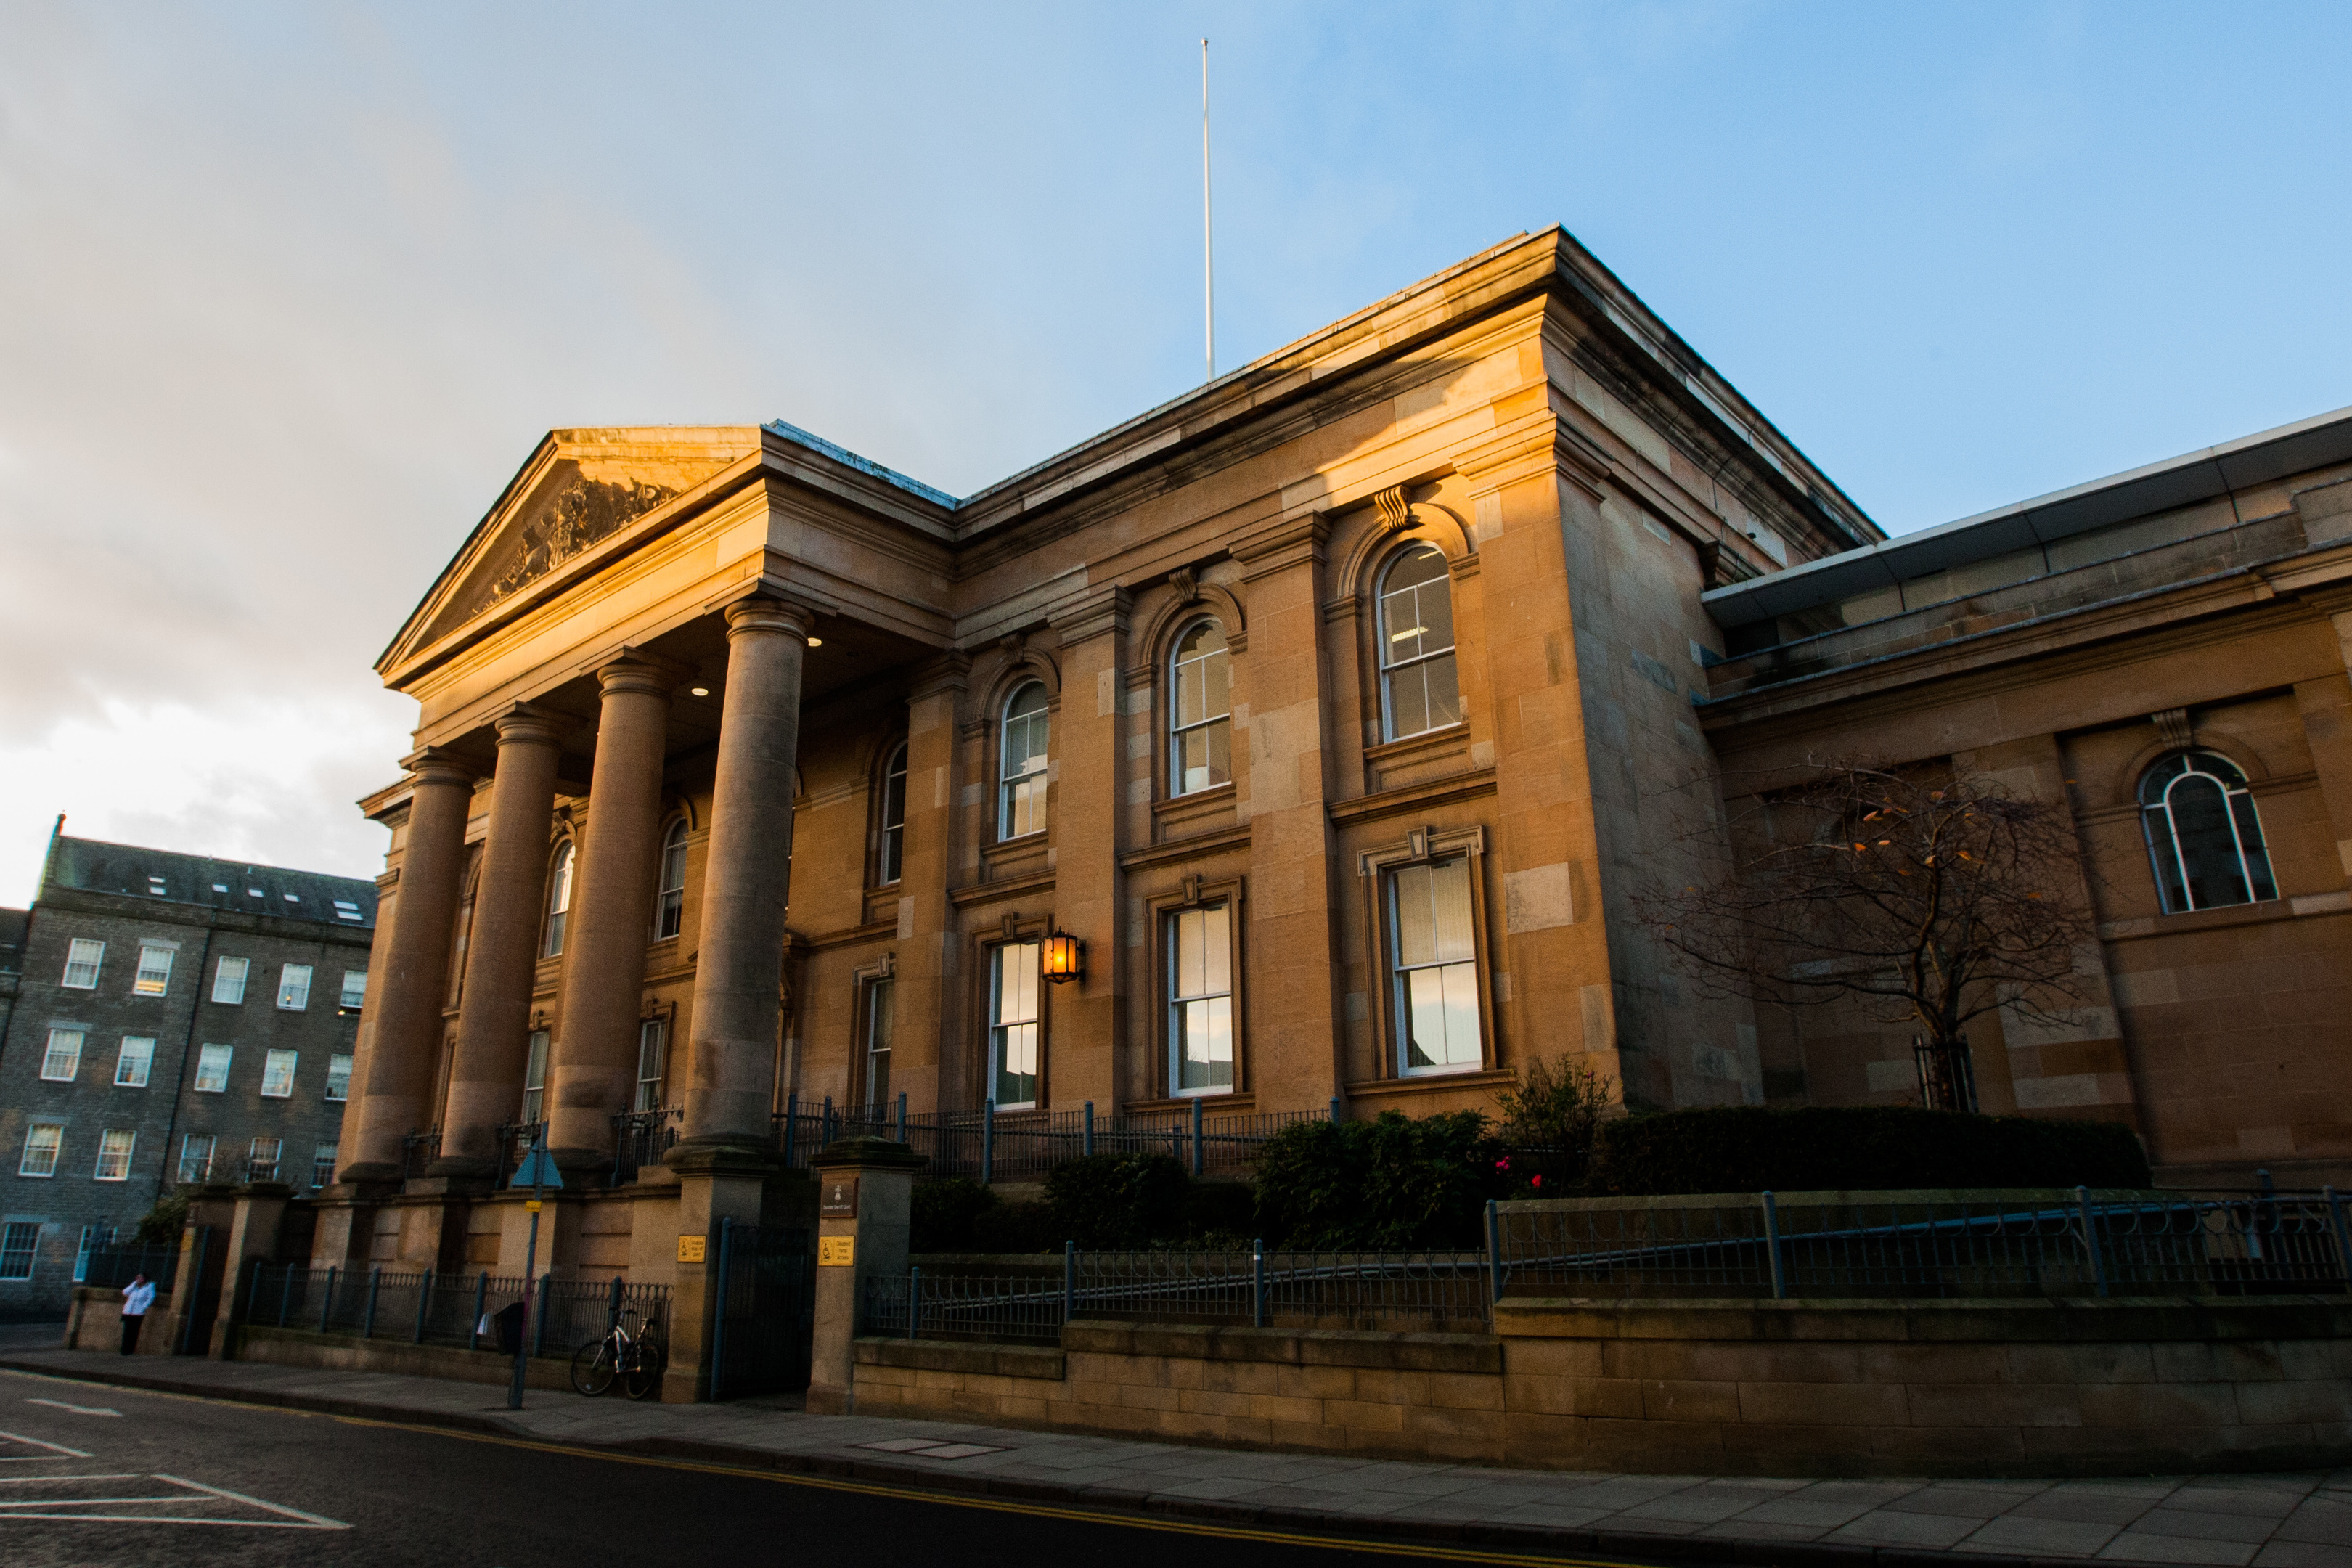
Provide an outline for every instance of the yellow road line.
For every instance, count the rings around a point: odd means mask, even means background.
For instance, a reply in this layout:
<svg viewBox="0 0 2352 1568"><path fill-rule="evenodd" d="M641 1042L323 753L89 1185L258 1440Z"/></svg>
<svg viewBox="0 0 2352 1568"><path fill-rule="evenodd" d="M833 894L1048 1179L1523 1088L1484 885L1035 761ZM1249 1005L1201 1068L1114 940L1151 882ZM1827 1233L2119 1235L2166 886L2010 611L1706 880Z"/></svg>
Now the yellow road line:
<svg viewBox="0 0 2352 1568"><path fill-rule="evenodd" d="M329 1418L351 1426L409 1432L581 1458L717 1475L907 1501L1201 1537L1517 1568L1635 1568L1630 1561L1490 1551L1462 1546L1333 1537L1182 1519L1114 1512L897 1485L627 1453L415 1423L337 1415ZM219 1397L115 1385L129 1393L286 1415L313 1416L323 1414ZM18 1376L41 1377L45 1375L7 1369Z"/></svg>

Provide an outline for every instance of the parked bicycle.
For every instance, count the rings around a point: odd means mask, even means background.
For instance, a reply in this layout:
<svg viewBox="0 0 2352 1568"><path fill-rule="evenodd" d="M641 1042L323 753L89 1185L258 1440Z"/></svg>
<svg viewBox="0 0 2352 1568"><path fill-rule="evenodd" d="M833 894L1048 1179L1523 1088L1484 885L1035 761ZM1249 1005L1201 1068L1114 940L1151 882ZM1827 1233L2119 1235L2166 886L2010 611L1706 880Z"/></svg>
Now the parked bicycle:
<svg viewBox="0 0 2352 1568"><path fill-rule="evenodd" d="M657 1386L666 1355L658 1321L646 1320L633 1309L623 1310L607 1333L579 1347L572 1359L571 1379L577 1392L592 1397L604 1394L617 1379L629 1398L641 1401Z"/></svg>

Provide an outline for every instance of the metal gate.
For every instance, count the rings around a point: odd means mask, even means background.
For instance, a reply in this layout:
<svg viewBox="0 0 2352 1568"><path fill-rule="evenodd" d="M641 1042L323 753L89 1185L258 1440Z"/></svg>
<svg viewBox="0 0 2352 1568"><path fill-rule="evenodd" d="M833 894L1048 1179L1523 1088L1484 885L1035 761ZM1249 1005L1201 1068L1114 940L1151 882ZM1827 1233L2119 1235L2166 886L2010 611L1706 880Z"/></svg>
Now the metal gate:
<svg viewBox="0 0 2352 1568"><path fill-rule="evenodd" d="M760 1226L722 1218L719 1236L718 1300L715 1317L710 1395L714 1400L796 1391L809 1382L814 1279L807 1229Z"/></svg>
<svg viewBox="0 0 2352 1568"><path fill-rule="evenodd" d="M216 1236L214 1226L197 1226L185 1234L183 1248L194 1254L189 1272L192 1299L179 1314L180 1342L174 1347L174 1353L202 1356L208 1354L215 1333L215 1320L219 1315L227 1258L226 1243Z"/></svg>

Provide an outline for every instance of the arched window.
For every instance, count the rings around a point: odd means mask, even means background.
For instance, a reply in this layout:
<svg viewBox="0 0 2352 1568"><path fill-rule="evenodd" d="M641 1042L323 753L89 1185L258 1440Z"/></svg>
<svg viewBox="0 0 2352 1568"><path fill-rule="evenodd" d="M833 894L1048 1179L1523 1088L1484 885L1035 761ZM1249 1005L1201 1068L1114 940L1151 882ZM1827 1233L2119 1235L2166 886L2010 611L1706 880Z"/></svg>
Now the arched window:
<svg viewBox="0 0 2352 1568"><path fill-rule="evenodd" d="M1444 553L1433 546L1420 544L1407 548L1388 566L1380 586L1378 626L1386 739L1401 739L1461 721L1447 564Z"/></svg>
<svg viewBox="0 0 2352 1568"><path fill-rule="evenodd" d="M688 825L682 817L672 824L666 836L660 863L655 936L656 940L677 936L682 929L683 896L686 879Z"/></svg>
<svg viewBox="0 0 2352 1568"><path fill-rule="evenodd" d="M574 846L568 839L559 848L551 868L544 957L559 956L563 951L564 937L573 879Z"/></svg>
<svg viewBox="0 0 2352 1568"><path fill-rule="evenodd" d="M2207 750L2170 752L2145 773L2138 791L2144 830L2165 911L2178 912L2272 900L2278 897L2256 809L2242 772L2226 758Z"/></svg>
<svg viewBox="0 0 2352 1568"><path fill-rule="evenodd" d="M878 886L898 882L902 875L907 791L908 745L902 742L892 752L885 766L881 810L880 834L876 880Z"/></svg>
<svg viewBox="0 0 2352 1568"><path fill-rule="evenodd" d="M1181 795L1227 783L1232 779L1229 656L1225 636L1216 620L1201 620L1188 628L1177 643L1171 665L1171 794Z"/></svg>
<svg viewBox="0 0 2352 1568"><path fill-rule="evenodd" d="M1020 687L1006 702L1001 727L1000 837L1009 838L1041 831L1046 826L1047 778L1049 735L1046 688L1034 680Z"/></svg>

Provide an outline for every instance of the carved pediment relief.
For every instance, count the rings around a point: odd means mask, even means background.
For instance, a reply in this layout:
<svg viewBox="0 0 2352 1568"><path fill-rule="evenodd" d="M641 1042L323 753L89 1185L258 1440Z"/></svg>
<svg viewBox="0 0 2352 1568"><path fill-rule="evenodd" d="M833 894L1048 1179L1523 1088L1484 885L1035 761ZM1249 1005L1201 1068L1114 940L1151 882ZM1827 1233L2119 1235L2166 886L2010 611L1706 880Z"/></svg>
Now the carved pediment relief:
<svg viewBox="0 0 2352 1568"><path fill-rule="evenodd" d="M677 488L634 476L610 479L588 477L573 461L557 465L572 470L562 482L549 484L535 498L534 515L508 531L456 606L457 619L471 618L595 545L679 492Z"/></svg>
<svg viewBox="0 0 2352 1568"><path fill-rule="evenodd" d="M755 427L619 427L553 431L387 654L394 660L457 631L629 530L641 520L759 449L761 435Z"/></svg>

